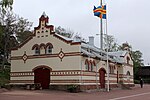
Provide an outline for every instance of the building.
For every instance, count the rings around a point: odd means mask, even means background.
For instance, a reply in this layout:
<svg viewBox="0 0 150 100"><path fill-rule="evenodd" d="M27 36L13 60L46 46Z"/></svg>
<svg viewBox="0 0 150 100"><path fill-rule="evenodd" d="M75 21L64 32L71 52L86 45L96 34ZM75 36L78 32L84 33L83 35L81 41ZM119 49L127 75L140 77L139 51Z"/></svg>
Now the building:
<svg viewBox="0 0 150 100"><path fill-rule="evenodd" d="M10 84L21 85L39 83L41 84L42 88L48 88L50 87L62 89L66 89L66 86L71 85L78 85L81 91L82 90L101 88L107 88L107 77L106 73L108 72L106 66L106 58L107 53L94 46L94 37L89 37L89 43L84 42L77 39L73 39L67 38L55 33L53 25L48 25L49 18L44 13L39 20L39 26L34 28L34 34L23 43L16 48L12 49L11 54L11 79ZM108 53L109 69L109 76L110 88L118 87L120 83L123 84L132 86L134 85L133 80L133 63L129 52L125 50L126 51L110 52Z"/></svg>
<svg viewBox="0 0 150 100"><path fill-rule="evenodd" d="M146 66L142 66L138 67L138 76L142 78L144 81L144 83L150 83L150 77L149 79L150 75L150 66L148 65Z"/></svg>

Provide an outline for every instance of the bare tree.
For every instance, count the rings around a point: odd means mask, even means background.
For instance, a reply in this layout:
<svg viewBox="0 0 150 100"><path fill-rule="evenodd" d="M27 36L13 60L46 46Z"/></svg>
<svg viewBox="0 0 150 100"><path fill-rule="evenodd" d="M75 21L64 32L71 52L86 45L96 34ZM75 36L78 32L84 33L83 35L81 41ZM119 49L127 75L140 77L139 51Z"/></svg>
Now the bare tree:
<svg viewBox="0 0 150 100"><path fill-rule="evenodd" d="M110 35L106 35L105 33L104 38L104 49L105 51L108 46L108 51L110 52L114 51L118 51L118 48L119 46L116 41L114 37L115 36Z"/></svg>
<svg viewBox="0 0 150 100"><path fill-rule="evenodd" d="M55 28L55 32L58 34L59 34L68 38L72 38L72 37L74 33L74 32L69 29L68 30L63 28L60 26L59 26Z"/></svg>

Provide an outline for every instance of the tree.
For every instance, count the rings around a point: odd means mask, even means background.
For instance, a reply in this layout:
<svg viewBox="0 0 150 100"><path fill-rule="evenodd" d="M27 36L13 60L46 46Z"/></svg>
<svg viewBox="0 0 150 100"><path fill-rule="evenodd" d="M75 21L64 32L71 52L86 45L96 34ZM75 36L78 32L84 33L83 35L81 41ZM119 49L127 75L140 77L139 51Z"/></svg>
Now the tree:
<svg viewBox="0 0 150 100"><path fill-rule="evenodd" d="M2 65L4 68L4 64L8 62L8 59L10 55L11 48L14 47L18 46L19 43L23 41L32 34L29 30L32 25L32 23L28 21L28 20L21 17L21 18L15 14L10 10L6 10L6 12L4 13L0 13L0 50L1 55L0 55L3 60L2 61Z"/></svg>
<svg viewBox="0 0 150 100"><path fill-rule="evenodd" d="M104 50L106 50L108 46L108 52L118 51L118 48L119 46L115 40L114 36L110 35L104 35Z"/></svg>
<svg viewBox="0 0 150 100"><path fill-rule="evenodd" d="M0 3L0 5L4 8L11 7L13 3L13 0L1 0Z"/></svg>
<svg viewBox="0 0 150 100"><path fill-rule="evenodd" d="M16 41L18 41L20 43L24 41L26 39L31 35L32 35L32 32L30 32L30 29L32 25L32 23L28 21L28 20L18 16L11 11L9 9L5 14L1 14L0 17L1 20L0 21L1 24L0 25L1 26L0 31L0 37L3 37L1 38L0 39L0 41L3 41L2 38L6 38L6 37L11 40L14 40L16 38L15 42ZM8 47L12 48L11 47L13 46L14 48L14 45ZM11 39L12 38L14 39Z"/></svg>
<svg viewBox="0 0 150 100"><path fill-rule="evenodd" d="M63 28L60 26L58 27L56 27L55 30L56 33L68 38L72 38L74 40L79 42L80 41L85 42L85 39L80 35L82 34L76 33L76 34L72 31L69 29L68 30Z"/></svg>
<svg viewBox="0 0 150 100"><path fill-rule="evenodd" d="M60 26L59 26L55 28L55 32L58 34L59 34L68 38L71 38L73 36L74 32L70 30L67 30L63 28Z"/></svg>
<svg viewBox="0 0 150 100"><path fill-rule="evenodd" d="M139 67L144 65L143 62L142 56L142 52L138 50L133 51L132 48L132 46L127 43L128 42L121 44L123 45L119 45L115 42L115 38L113 36L109 35L105 35L104 40L104 45L105 51L108 44L108 50L109 52L122 50L126 50L130 52L133 62L134 76L135 79L138 79L139 75L138 77L138 72L137 72ZM108 38L108 43L107 41Z"/></svg>
<svg viewBox="0 0 150 100"><path fill-rule="evenodd" d="M16 28L15 32L18 42L21 43L27 39L28 37L32 35L32 31L31 33L30 29L32 26L32 22L29 22L28 20L21 17L21 18L18 19L16 23Z"/></svg>
<svg viewBox="0 0 150 100"><path fill-rule="evenodd" d="M18 32L16 33L17 41L20 43L24 42L25 40L33 34L31 31L27 30L28 31Z"/></svg>
<svg viewBox="0 0 150 100"><path fill-rule="evenodd" d="M6 10L10 9L11 10L12 9L13 1L14 0L1 0L0 3L1 8L0 6L0 12L2 13L6 13Z"/></svg>
<svg viewBox="0 0 150 100"><path fill-rule="evenodd" d="M138 73L138 69L139 67L144 65L143 62L144 60L142 58L142 53L138 50L134 51L131 51L131 53L133 61L134 74L134 78L137 79L139 78Z"/></svg>

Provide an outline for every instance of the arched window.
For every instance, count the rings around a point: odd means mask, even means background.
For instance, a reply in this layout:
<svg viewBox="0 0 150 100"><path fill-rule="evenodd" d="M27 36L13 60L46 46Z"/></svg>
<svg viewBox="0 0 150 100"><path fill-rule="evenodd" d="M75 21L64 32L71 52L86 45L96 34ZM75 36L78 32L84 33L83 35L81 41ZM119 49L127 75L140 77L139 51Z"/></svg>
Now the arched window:
<svg viewBox="0 0 150 100"><path fill-rule="evenodd" d="M46 54L52 54L53 45L51 43L47 43L46 46Z"/></svg>
<svg viewBox="0 0 150 100"><path fill-rule="evenodd" d="M131 58L127 57L127 64L129 64L130 59Z"/></svg>
<svg viewBox="0 0 150 100"><path fill-rule="evenodd" d="M85 64L85 68L88 72L89 70L89 64L87 59L86 59Z"/></svg>
<svg viewBox="0 0 150 100"><path fill-rule="evenodd" d="M129 76L130 76L130 72L128 70L126 75Z"/></svg>
<svg viewBox="0 0 150 100"><path fill-rule="evenodd" d="M40 53L40 51L38 47L35 47L35 55L39 55Z"/></svg>
<svg viewBox="0 0 150 100"><path fill-rule="evenodd" d="M52 47L50 46L49 45L46 49L46 54L52 54Z"/></svg>
<svg viewBox="0 0 150 100"><path fill-rule="evenodd" d="M94 62L90 61L90 67L89 71L93 71L93 63Z"/></svg>
<svg viewBox="0 0 150 100"><path fill-rule="evenodd" d="M40 46L40 54L45 54L45 47L46 47L44 43L41 43Z"/></svg>
<svg viewBox="0 0 150 100"><path fill-rule="evenodd" d="M35 55L39 55L40 53L39 45L37 44L35 44L32 48L33 51L34 49L34 53Z"/></svg>
<svg viewBox="0 0 150 100"><path fill-rule="evenodd" d="M92 63L91 62L91 70L92 72L94 67Z"/></svg>
<svg viewBox="0 0 150 100"><path fill-rule="evenodd" d="M91 71L97 71L96 66L96 64L94 60L93 60L92 64L93 62L93 70Z"/></svg>
<svg viewBox="0 0 150 100"><path fill-rule="evenodd" d="M126 74L127 76L127 80L131 79L130 78L130 72L128 70Z"/></svg>

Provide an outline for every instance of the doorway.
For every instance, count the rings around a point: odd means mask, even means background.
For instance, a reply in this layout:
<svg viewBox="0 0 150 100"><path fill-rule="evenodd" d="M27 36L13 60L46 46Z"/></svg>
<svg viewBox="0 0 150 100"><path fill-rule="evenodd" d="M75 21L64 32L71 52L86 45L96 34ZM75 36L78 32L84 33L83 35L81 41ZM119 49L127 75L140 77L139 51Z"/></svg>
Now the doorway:
<svg viewBox="0 0 150 100"><path fill-rule="evenodd" d="M101 68L99 71L99 78L100 86L101 88L105 88L105 76L106 72L104 68Z"/></svg>
<svg viewBox="0 0 150 100"><path fill-rule="evenodd" d="M34 83L40 83L42 88L44 89L48 89L49 88L50 80L50 69L47 68L43 66L41 66L37 68L34 70Z"/></svg>

